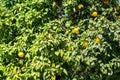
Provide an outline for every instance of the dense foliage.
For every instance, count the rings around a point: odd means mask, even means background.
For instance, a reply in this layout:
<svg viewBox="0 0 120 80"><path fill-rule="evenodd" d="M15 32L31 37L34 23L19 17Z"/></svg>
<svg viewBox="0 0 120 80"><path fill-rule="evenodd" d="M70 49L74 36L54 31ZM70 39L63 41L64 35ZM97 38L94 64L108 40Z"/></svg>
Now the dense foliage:
<svg viewBox="0 0 120 80"><path fill-rule="evenodd" d="M120 75L120 5L117 0L0 0L0 79L5 80L111 80L115 79L116 80L120 80L119 73Z"/></svg>

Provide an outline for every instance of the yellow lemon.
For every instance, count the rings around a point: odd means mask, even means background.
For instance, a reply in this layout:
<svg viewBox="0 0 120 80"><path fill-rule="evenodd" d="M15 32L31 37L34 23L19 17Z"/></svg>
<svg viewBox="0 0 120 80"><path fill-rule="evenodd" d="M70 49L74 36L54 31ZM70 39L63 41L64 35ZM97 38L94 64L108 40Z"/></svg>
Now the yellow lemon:
<svg viewBox="0 0 120 80"><path fill-rule="evenodd" d="M91 16L96 17L98 16L98 11L97 13L96 11L92 13Z"/></svg>
<svg viewBox="0 0 120 80"><path fill-rule="evenodd" d="M84 42L82 45L84 47L85 47L89 46L88 42Z"/></svg>
<svg viewBox="0 0 120 80"><path fill-rule="evenodd" d="M74 28L73 30L72 28L72 33L77 34L79 34L79 28Z"/></svg>
<svg viewBox="0 0 120 80"><path fill-rule="evenodd" d="M100 43L101 41L102 40L98 37L96 37L95 40L95 42Z"/></svg>
<svg viewBox="0 0 120 80"><path fill-rule="evenodd" d="M83 4L79 4L78 7L78 9L84 8L84 5Z"/></svg>
<svg viewBox="0 0 120 80"><path fill-rule="evenodd" d="M18 56L22 58L23 56L24 58L24 53L23 52L19 52L18 55Z"/></svg>

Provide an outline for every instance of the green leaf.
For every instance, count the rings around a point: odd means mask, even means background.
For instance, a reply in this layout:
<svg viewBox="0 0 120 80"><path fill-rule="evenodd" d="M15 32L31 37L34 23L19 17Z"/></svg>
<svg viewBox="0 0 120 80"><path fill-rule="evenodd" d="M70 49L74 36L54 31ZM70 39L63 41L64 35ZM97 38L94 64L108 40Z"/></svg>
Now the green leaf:
<svg viewBox="0 0 120 80"><path fill-rule="evenodd" d="M66 69L63 69L63 72L66 74L64 75L68 75L68 73Z"/></svg>

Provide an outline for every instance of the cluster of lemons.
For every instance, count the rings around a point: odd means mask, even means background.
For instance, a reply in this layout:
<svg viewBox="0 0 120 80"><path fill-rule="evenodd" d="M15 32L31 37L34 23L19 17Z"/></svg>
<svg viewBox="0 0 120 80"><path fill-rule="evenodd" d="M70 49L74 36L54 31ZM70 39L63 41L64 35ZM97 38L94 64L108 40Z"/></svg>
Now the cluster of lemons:
<svg viewBox="0 0 120 80"><path fill-rule="evenodd" d="M79 28L74 28L73 30L72 28L72 33L77 34L79 34ZM93 17L97 17L98 16L98 12L97 11L93 11L95 12L92 12L91 16ZM95 40L95 42L100 43L101 41L102 40L98 37L96 37ZM89 43L87 42L83 42L82 46L85 47L89 46ZM78 7L78 9L80 9L84 8L84 5L83 4L79 4Z"/></svg>
<svg viewBox="0 0 120 80"><path fill-rule="evenodd" d="M101 38L97 37L93 40L97 43L100 43L101 42ZM89 43L87 42L83 42L82 46L85 47L89 46Z"/></svg>
<svg viewBox="0 0 120 80"><path fill-rule="evenodd" d="M73 30L72 28L72 33L77 34L79 34L79 28L74 28ZM91 14L92 17L97 17L98 16L98 12L97 11L93 11ZM101 42L101 38L99 37L97 37L93 40L97 43L100 43ZM83 42L82 46L85 47L89 46L89 43L87 42ZM78 9L80 9L84 8L84 5L83 4L79 4L78 7ZM109 4L109 0L104 0L103 3L103 4L107 4L105 5ZM118 19L120 19L120 16L118 16Z"/></svg>
<svg viewBox="0 0 120 80"><path fill-rule="evenodd" d="M92 12L91 16L93 17L97 17L98 16L98 12L97 11L93 11L95 12ZM79 4L78 7L78 9L80 9L84 8L84 5L83 4Z"/></svg>
<svg viewBox="0 0 120 80"><path fill-rule="evenodd" d="M98 12L97 11L93 11L91 14L92 17L97 17L98 16ZM84 5L83 4L79 4L78 7L78 9L80 9L84 8ZM109 0L104 0L103 3L104 4L106 5L109 4ZM120 15L116 17L118 18L119 19L120 19Z"/></svg>
<svg viewBox="0 0 120 80"><path fill-rule="evenodd" d="M79 28L74 28L73 30L72 28L72 33L75 34L79 34ZM93 40L97 43L100 43L101 42L101 38L97 37ZM89 43L87 42L83 42L82 46L85 47L89 46Z"/></svg>

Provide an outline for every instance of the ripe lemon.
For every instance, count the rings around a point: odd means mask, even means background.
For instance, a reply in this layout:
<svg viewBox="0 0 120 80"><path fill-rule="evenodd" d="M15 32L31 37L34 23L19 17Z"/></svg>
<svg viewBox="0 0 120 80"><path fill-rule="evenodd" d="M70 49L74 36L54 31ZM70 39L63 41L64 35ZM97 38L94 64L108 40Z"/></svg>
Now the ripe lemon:
<svg viewBox="0 0 120 80"><path fill-rule="evenodd" d="M101 41L102 40L98 37L96 37L95 40L95 42L100 43Z"/></svg>
<svg viewBox="0 0 120 80"><path fill-rule="evenodd" d="M89 46L88 42L84 42L82 45L84 47L85 47Z"/></svg>
<svg viewBox="0 0 120 80"><path fill-rule="evenodd" d="M77 34L79 34L79 28L74 28L73 30L72 28L72 33Z"/></svg>
<svg viewBox="0 0 120 80"><path fill-rule="evenodd" d="M22 58L23 56L24 58L24 53L23 52L19 52L18 55L18 56Z"/></svg>
<svg viewBox="0 0 120 80"><path fill-rule="evenodd" d="M98 11L97 13L96 11L92 13L91 16L96 17L98 16Z"/></svg>
<svg viewBox="0 0 120 80"><path fill-rule="evenodd" d="M78 7L78 9L84 8L84 5L83 4L79 4Z"/></svg>

